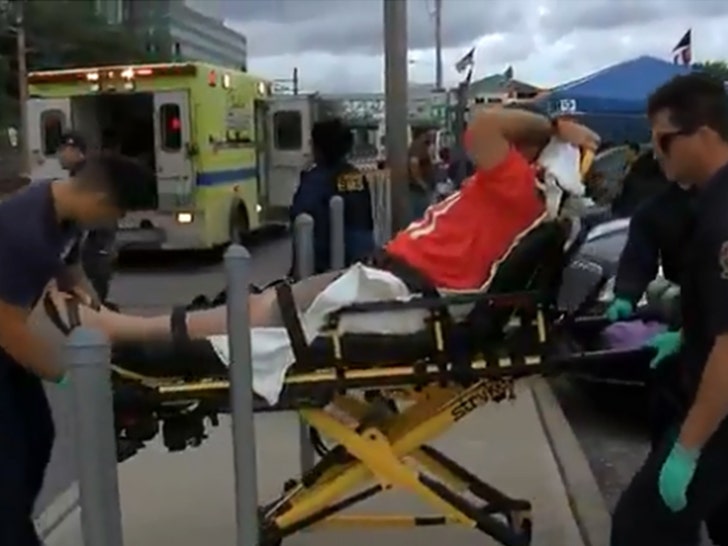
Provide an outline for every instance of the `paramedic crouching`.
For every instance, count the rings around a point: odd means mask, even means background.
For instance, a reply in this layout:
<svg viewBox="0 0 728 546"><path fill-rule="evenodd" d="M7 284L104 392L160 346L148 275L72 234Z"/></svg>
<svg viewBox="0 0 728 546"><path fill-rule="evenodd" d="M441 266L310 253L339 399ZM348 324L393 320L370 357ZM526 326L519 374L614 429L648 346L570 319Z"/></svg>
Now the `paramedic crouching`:
<svg viewBox="0 0 728 546"><path fill-rule="evenodd" d="M69 255L74 255L84 226L120 217L125 207L123 199L130 181L144 182L141 168L121 158L91 158L70 178L53 182L37 182L14 194L0 203L0 233L13 235L0 237L0 546L41 546L32 519L34 505L43 483L54 440L54 425L42 380L62 384L64 376L55 347L29 328L28 319L46 287L55 278L62 289L76 291L87 302L90 298L83 290L83 275L78 264L65 263Z"/></svg>
<svg viewBox="0 0 728 546"><path fill-rule="evenodd" d="M728 213L728 97L721 82L700 74L676 77L657 90L648 100L648 114L651 124L654 149L668 178L692 184L697 192L689 242L685 247L685 268L682 280L682 343L677 356L678 373L675 388L682 398L682 411L654 447L620 499L614 512L611 539L612 546L698 546L700 524L706 521L713 544L728 545L724 527L728 518L728 413Z"/></svg>
<svg viewBox="0 0 728 546"><path fill-rule="evenodd" d="M311 138L315 163L308 169L301 173L300 182L294 197L290 211L290 219L292 224L298 215L305 213L310 214L314 221L314 238L315 274L327 272L331 267L331 246L330 199L338 194L344 200L344 214L345 266L350 265L370 255L374 248L373 223L370 188L366 177L346 159L353 145L353 136L338 118L316 123L311 131Z"/></svg>

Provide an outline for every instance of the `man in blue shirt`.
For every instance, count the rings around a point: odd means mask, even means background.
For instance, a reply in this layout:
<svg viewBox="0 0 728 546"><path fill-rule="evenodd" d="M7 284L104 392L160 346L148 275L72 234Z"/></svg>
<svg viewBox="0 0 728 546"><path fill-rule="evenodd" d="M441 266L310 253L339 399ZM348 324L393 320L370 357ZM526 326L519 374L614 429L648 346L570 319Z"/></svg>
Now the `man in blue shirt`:
<svg viewBox="0 0 728 546"><path fill-rule="evenodd" d="M314 237L315 273L321 273L329 270L331 265L330 199L336 195L342 196L344 203L344 215L345 263L349 265L368 256L374 249L372 208L370 188L366 177L353 165L347 161L347 156L351 150L353 142L351 131L345 127L339 118L316 123L312 130L311 137L315 164L301 173L300 182L293 199L290 214L291 224L299 214L308 213L314 220Z"/></svg>
<svg viewBox="0 0 728 546"><path fill-rule="evenodd" d="M694 73L675 78L655 91L648 101L648 116L651 123L654 148L668 178L689 184L696 189L696 200L688 228L689 238L683 249L684 266L681 277L682 334L677 358L674 391L676 409L672 424L664 427L662 440L656 443L614 509L611 542L612 546L697 546L701 523L705 521L713 545L728 545L728 396L728 211L728 98L722 81Z"/></svg>
<svg viewBox="0 0 728 546"><path fill-rule="evenodd" d="M130 160L119 157L89 158L80 170L68 179L32 184L0 203L0 545L5 546L38 546L40 541L35 532L32 517L35 500L41 489L54 438L54 427L42 380L58 383L63 381L64 371L55 359L53 350L28 327L28 318L47 285L55 278L63 289L81 291L83 276L79 263L79 243L86 228L116 220L121 217L134 190L133 185L142 184L152 175Z"/></svg>

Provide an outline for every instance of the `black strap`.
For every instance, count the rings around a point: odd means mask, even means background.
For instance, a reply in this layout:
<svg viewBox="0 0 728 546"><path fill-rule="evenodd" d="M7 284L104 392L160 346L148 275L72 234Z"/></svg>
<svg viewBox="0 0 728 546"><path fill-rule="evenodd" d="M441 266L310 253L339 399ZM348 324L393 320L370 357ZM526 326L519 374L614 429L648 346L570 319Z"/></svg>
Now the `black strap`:
<svg viewBox="0 0 728 546"><path fill-rule="evenodd" d="M184 344L189 342L190 340L187 328L186 318L187 310L185 306L177 306L173 308L170 318L170 323L172 338L175 344Z"/></svg>
<svg viewBox="0 0 728 546"><path fill-rule="evenodd" d="M298 315L290 283L284 282L275 286L278 307L281 314L281 318L290 338L292 350L298 364L308 364L308 347L306 340Z"/></svg>
<svg viewBox="0 0 728 546"><path fill-rule="evenodd" d="M68 324L64 321L57 307L48 293L43 299L44 310L51 321L64 335L69 335L74 328L81 326L80 309L80 301L74 296L67 299Z"/></svg>

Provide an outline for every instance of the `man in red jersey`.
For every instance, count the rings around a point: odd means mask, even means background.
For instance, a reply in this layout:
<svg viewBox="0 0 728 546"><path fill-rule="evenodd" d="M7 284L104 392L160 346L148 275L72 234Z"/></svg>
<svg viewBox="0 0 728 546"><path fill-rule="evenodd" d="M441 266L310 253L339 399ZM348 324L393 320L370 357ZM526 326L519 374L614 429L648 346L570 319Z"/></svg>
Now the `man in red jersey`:
<svg viewBox="0 0 728 546"><path fill-rule="evenodd" d="M412 223L369 259L366 265L391 272L402 280L413 293L432 293L435 289L462 290L481 289L491 280L497 267L519 240L545 217L544 200L537 190L535 173L532 164L554 135L575 146L595 150L600 142L598 136L587 128L572 121L553 121L538 114L516 109L489 108L480 112L470 124L466 140L468 151L476 166L476 173L464 182L460 191L429 208L422 219ZM82 323L103 329L114 340L138 340L167 337L182 326L186 336L198 339L226 333L226 315L224 307L179 314L143 318L125 316L103 309L99 312L85 307L81 312ZM250 322L252 327L278 326L282 324L274 289L249 296ZM293 285L293 295L299 309L306 309L318 294L341 275L341 270L307 278ZM62 296L56 295L57 305L63 306Z"/></svg>

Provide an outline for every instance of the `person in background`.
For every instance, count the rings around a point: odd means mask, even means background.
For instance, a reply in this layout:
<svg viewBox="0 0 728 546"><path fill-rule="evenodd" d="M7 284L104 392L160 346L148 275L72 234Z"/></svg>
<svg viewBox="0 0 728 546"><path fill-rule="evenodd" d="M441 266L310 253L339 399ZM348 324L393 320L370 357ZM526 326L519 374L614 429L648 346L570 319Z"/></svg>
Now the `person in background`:
<svg viewBox="0 0 728 546"><path fill-rule="evenodd" d="M117 225L114 220L108 225L95 227L86 233L78 248L80 259L87 277L90 282L99 301L103 302L107 299L116 256L116 250L115 246ZM85 139L77 132L68 132L62 136L61 145L58 151L61 166L72 176L82 167L85 160L87 147ZM105 131L106 145L110 146L109 133ZM108 147L105 153L113 153L113 147Z"/></svg>
<svg viewBox="0 0 728 546"><path fill-rule="evenodd" d="M71 177L82 164L85 159L87 148L86 142L81 134L74 132L67 132L62 135L60 144L57 153L61 167L66 170Z"/></svg>
<svg viewBox="0 0 728 546"><path fill-rule="evenodd" d="M347 160L353 144L353 136L350 129L346 128L339 118L316 123L311 132L314 162L309 168L303 171L290 210L291 225L299 214L308 213L314 220L314 235L315 273L323 273L331 269L331 248L330 199L336 195L342 196L344 203L344 213L345 265L350 265L369 255L374 248L372 202L369 184L362 172Z"/></svg>
<svg viewBox="0 0 728 546"><path fill-rule="evenodd" d="M623 179L621 190L612 203L612 214L617 217L631 217L640 206L648 200L669 187L670 183L665 176L652 150L647 150L634 159L628 169L627 173Z"/></svg>
<svg viewBox="0 0 728 546"><path fill-rule="evenodd" d="M649 283L655 279L661 265L663 276L670 282L680 285L684 264L682 254L687 243L694 193L689 187L676 183L670 183L662 191L639 206L632 216L629 227L628 239L620 257L615 283L614 292L615 298L607 310L606 315L612 321L624 319L633 313L636 305L643 295Z"/></svg>
<svg viewBox="0 0 728 546"><path fill-rule="evenodd" d="M420 135L412 142L408 151L408 183L410 196L411 216L411 221L421 218L430 203L435 184L435 167L433 163L433 134L429 131Z"/></svg>

